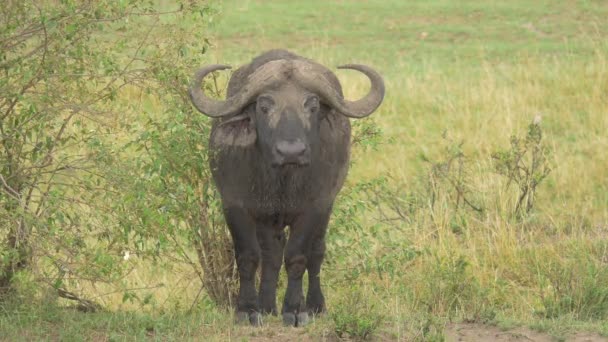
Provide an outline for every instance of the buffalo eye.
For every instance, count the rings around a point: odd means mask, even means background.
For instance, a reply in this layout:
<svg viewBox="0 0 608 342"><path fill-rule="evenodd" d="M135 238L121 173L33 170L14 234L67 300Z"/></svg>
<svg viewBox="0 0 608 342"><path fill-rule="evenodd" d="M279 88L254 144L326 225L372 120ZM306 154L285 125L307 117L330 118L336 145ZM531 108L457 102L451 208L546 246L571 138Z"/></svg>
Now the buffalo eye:
<svg viewBox="0 0 608 342"><path fill-rule="evenodd" d="M275 103L273 99L269 96L261 95L263 96L258 97L257 102L257 108L258 112L265 114L269 113L271 108L273 107Z"/></svg>
<svg viewBox="0 0 608 342"><path fill-rule="evenodd" d="M304 104L304 107L308 109L311 113L316 113L318 112L320 108L320 104L319 97L315 95L310 95L306 100Z"/></svg>

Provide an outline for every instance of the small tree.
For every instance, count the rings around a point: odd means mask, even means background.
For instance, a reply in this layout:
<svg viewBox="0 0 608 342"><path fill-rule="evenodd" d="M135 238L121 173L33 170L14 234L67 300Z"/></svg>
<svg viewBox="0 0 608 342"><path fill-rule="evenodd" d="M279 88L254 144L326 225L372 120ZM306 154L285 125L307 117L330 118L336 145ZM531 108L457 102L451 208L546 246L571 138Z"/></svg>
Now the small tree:
<svg viewBox="0 0 608 342"><path fill-rule="evenodd" d="M157 247L133 238L138 235L129 229L142 217L121 214L115 210L128 195L118 185L132 184L143 174L116 172L125 167L119 150L135 127L142 128L141 102L148 94L160 101L156 109L161 115L188 114L185 86L191 70L200 63L201 54L206 51L209 42L202 36L211 9L204 2L181 1L173 8L157 8L152 1L19 1L7 0L0 9L0 168L0 294L9 292L17 274L25 270L36 275L34 279L49 284L63 297L78 300L83 308L93 309L95 305L69 290L72 284L102 281L114 283L124 275L125 266L121 261L125 250L138 249L143 255ZM191 181L194 185L201 179L195 176Z"/></svg>

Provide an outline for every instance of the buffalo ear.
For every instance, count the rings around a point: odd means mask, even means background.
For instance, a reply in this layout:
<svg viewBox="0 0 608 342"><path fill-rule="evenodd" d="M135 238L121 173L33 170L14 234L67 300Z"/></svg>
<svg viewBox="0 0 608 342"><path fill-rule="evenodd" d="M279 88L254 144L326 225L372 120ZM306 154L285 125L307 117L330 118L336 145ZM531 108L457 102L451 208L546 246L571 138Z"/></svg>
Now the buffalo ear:
<svg viewBox="0 0 608 342"><path fill-rule="evenodd" d="M211 136L211 144L217 146L223 146L246 147L251 145L255 142L257 135L253 120L246 111L233 117L225 119L216 125Z"/></svg>

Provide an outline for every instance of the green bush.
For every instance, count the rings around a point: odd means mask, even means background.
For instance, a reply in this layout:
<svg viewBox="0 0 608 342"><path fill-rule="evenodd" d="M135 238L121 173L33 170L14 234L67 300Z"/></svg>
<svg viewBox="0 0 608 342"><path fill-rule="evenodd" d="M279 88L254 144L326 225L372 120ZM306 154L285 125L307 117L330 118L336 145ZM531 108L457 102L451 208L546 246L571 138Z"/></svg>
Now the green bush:
<svg viewBox="0 0 608 342"><path fill-rule="evenodd" d="M108 293L120 292L130 286L123 279L133 268L123 260L130 254L142 258L182 252L165 241L179 240L184 235L196 235L192 227L184 227L180 217L160 214L164 209L147 200L147 193L159 188L145 189L145 181L155 176L155 169L171 162L166 154L159 159L160 153L176 153L178 145L169 150L143 144L138 147L152 147L154 160L139 155L137 151L125 157L133 132L141 133L142 138L134 143L166 134L181 134L178 129L192 113L187 96L187 82L194 68L200 64L209 42L203 37L211 9L206 3L194 1L181 2L169 7L148 1L69 1L11 1L4 3L0 15L0 141L0 292L9 293L19 272L29 272L38 284L48 284L60 296L86 305L85 293L101 283ZM199 196L202 200L187 202L206 203L208 193L193 190L206 175L199 176L196 168L186 171L198 176L189 185L173 188L177 195ZM166 230L137 230L138 225L150 225L151 220ZM125 199L151 205L138 211ZM203 220L196 227L208 227L201 216L189 215L191 221ZM162 126L145 125L146 114L155 122L163 122ZM147 112L142 114L142 105L153 103ZM180 120L163 121L160 117Z"/></svg>
<svg viewBox="0 0 608 342"><path fill-rule="evenodd" d="M517 186L518 192L514 212L517 217L521 217L529 213L533 209L537 188L544 179L548 176L552 169L550 165L550 151L546 145L542 141L541 117L537 116L532 123L528 125L527 135L522 139L512 134L510 141L511 144L509 149L502 150L495 152L492 156L495 161L496 172L507 179L506 187L508 188L514 184Z"/></svg>
<svg viewBox="0 0 608 342"><path fill-rule="evenodd" d="M563 316L571 316L579 320L608 320L608 289L606 285L608 281L608 269L603 265L597 263L584 255L566 256L565 260L549 262L539 269L539 277L543 286L540 291L541 295L542 309L537 313L545 318L557 318Z"/></svg>
<svg viewBox="0 0 608 342"><path fill-rule="evenodd" d="M351 286L349 289L345 290L343 295L332 307L329 315L333 322L335 333L340 337L347 335L356 340L363 340L370 339L373 335L381 326L384 319L384 316L378 307L378 303L373 303L365 292L356 286Z"/></svg>

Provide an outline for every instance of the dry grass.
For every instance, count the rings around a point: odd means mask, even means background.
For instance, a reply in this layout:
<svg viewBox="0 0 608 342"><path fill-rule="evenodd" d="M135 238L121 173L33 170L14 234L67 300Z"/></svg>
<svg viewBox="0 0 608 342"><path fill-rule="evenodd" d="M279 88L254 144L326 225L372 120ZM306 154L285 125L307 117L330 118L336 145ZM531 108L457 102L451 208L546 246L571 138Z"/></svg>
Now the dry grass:
<svg viewBox="0 0 608 342"><path fill-rule="evenodd" d="M349 185L390 175L390 188L416 196L417 207L402 221L381 224L374 232L356 231L336 233L330 243L329 260L322 273L330 310L354 289L361 292L387 318L376 336L386 340L440 339L445 321L462 320L498 324L532 324L534 328L562 336L576 330L593 330L608 335L608 292L608 49L602 40L608 27L597 15L608 11L603 3L585 2L584 7L560 0L554 15L544 15L550 5L529 6L523 1L484 6L472 1L459 9L444 1L383 4L379 2L356 2L350 15L362 9L383 17L357 18L368 31L346 30L349 19L335 14L345 11L345 2L335 1L324 12L314 5L297 4L298 18L285 2L246 1L237 6L230 2L221 7L220 23L210 32L215 45L209 60L241 64L266 48L286 46L331 66L353 62L371 63L386 76L387 97L372 120L382 129L384 143L377 149L355 149L353 156L355 163L349 175ZM521 221L511 217L517 196L494 171L492 152L508 147L510 135L524 136L528 124L539 115L553 170L539 188L533 213ZM179 330L174 336L205 336L211 340L279 340L284 337L315 340L334 338L332 319L325 317L298 334L282 328L274 317L262 330L232 326L230 314L214 307L213 320ZM162 283L161 287L149 291L156 297L152 312L188 309L199 294L200 285L188 267L140 264L135 256L129 282L146 286ZM467 183L485 212L456 209L446 187L433 204L424 196L430 164L426 161L443 159L446 145L451 145L442 136L462 144L469 171ZM355 72L338 71L347 98L356 98L367 91L367 82ZM369 229L379 221L378 211L368 208L357 218ZM105 297L105 304L112 309L136 308L122 303L121 293ZM467 41L455 44L453 36L471 24ZM396 261L377 273L374 263L387 258ZM296 34L292 26L282 23L282 15L291 18L304 33ZM365 263L373 271L351 273ZM408 7L413 14L406 18L397 14ZM361 250L344 251L350 242ZM499 19L514 20L512 28ZM475 22L470 23L468 15L477 14ZM388 34L396 30L407 36ZM342 198L342 207L351 203Z"/></svg>

